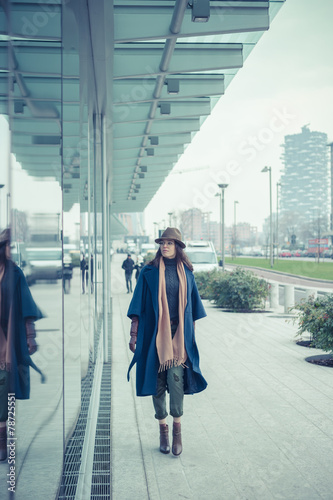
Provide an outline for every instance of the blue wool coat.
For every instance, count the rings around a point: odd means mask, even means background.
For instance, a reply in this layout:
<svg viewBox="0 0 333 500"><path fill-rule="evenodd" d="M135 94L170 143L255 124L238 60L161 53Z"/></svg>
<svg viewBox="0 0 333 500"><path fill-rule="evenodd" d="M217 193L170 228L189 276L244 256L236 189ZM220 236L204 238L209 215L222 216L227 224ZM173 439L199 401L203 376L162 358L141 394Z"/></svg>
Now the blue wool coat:
<svg viewBox="0 0 333 500"><path fill-rule="evenodd" d="M136 388L137 396L155 395L157 390L157 378L159 366L159 361L156 346L156 340L158 320L158 295L159 269L148 264L141 271L127 314L129 318L133 316L139 316L139 323L136 349L131 363L129 367L127 376L129 381L129 372L136 363ZM208 384L201 373L199 366L199 355L196 342L193 322L207 315L202 304L195 281L193 273L184 265L187 282L187 302L184 314L184 334L185 346L188 358L185 363L187 367L184 373L184 394L193 394L203 391Z"/></svg>
<svg viewBox="0 0 333 500"><path fill-rule="evenodd" d="M0 319L2 328L7 339L12 356L10 360L11 365L11 369L9 373L9 384L8 393L15 393L16 399L29 399L30 393L30 378L29 367L31 367L41 374L43 383L45 381L45 377L34 363L29 355L26 336L25 322L28 317L35 321L43 317L42 313L34 301L22 270L17 266L13 262L9 261L6 267L6 272L1 284L1 308ZM8 324L11 324L11 332L8 331Z"/></svg>

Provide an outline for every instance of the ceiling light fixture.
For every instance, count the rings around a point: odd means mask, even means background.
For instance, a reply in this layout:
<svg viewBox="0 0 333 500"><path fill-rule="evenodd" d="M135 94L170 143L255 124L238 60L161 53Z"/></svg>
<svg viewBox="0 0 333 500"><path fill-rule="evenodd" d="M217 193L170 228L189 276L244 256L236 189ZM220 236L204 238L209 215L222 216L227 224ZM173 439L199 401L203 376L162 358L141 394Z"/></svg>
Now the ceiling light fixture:
<svg viewBox="0 0 333 500"><path fill-rule="evenodd" d="M171 110L171 106L170 103L165 102L161 102L158 107L160 107L160 113L163 114L170 114Z"/></svg>
<svg viewBox="0 0 333 500"><path fill-rule="evenodd" d="M173 94L178 94L179 92L179 80L177 79L169 79L165 82L167 86L167 93L172 95Z"/></svg>
<svg viewBox="0 0 333 500"><path fill-rule="evenodd" d="M24 109L25 103L22 101L15 101L14 104L14 110L15 114L22 114L24 113Z"/></svg>
<svg viewBox="0 0 333 500"><path fill-rule="evenodd" d="M208 21L210 17L210 0L191 0L193 1L189 4L192 8L192 22L208 22Z"/></svg>
<svg viewBox="0 0 333 500"><path fill-rule="evenodd" d="M158 145L159 143L159 137L157 136L150 136L149 138L151 146L152 145Z"/></svg>

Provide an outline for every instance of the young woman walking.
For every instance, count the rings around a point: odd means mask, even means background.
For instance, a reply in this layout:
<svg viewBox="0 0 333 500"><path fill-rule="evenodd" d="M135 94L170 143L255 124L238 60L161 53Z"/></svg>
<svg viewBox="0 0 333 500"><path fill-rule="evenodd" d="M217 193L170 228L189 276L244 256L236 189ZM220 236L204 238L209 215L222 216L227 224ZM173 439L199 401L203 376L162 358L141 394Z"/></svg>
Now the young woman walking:
<svg viewBox="0 0 333 500"><path fill-rule="evenodd" d="M208 386L199 368L199 355L195 337L195 321L206 316L195 282L192 265L183 250L185 245L178 229L168 227L156 241L160 246L153 260L142 269L127 314L132 321L131 326L129 347L134 355L128 371L128 379L131 368L136 364L136 388L137 396L152 396L155 413L155 418L159 421L160 435L160 451L165 454L170 453L169 434L166 419L168 413L166 407L166 390L170 395L170 414L173 418L173 432L172 453L178 457L182 452L181 424L184 394L194 394L202 391Z"/></svg>

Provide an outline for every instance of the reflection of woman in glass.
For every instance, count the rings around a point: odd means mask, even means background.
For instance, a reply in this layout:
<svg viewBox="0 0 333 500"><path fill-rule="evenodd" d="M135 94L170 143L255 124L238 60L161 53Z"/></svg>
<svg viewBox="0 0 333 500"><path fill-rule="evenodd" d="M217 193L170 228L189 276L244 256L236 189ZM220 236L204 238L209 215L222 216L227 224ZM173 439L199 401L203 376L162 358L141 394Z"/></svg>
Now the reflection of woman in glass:
<svg viewBox="0 0 333 500"><path fill-rule="evenodd" d="M167 228L159 239L154 240L161 245L154 259L142 269L127 314L132 320L129 346L134 355L129 370L137 363L136 382L137 396L152 395L156 418L159 422L160 434L160 451L166 454L170 452L168 426L166 422L167 413L166 406L166 389L170 395L170 413L173 418L173 434L172 453L177 456L182 453L181 426L181 417L183 413L183 402L184 394L198 393L206 388L207 384L201 373L199 366L199 356L195 338L194 321L206 316L194 278L192 265L183 250L186 246L181 240L181 234L177 228Z"/></svg>
<svg viewBox="0 0 333 500"><path fill-rule="evenodd" d="M22 271L10 258L10 233L8 229L0 233L0 462L7 459L7 440L6 423L11 406L8 394L11 394L11 403L16 399L29 399L30 393L30 381L29 366L41 373L30 357L38 348L35 340L36 334L33 321L42 318L41 312L34 302Z"/></svg>

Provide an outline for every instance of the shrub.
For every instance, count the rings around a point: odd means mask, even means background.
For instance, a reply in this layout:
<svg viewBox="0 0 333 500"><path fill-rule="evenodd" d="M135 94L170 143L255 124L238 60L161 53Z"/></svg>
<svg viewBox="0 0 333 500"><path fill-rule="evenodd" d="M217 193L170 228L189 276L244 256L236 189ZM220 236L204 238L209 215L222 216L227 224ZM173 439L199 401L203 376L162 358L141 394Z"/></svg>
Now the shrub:
<svg viewBox="0 0 333 500"><path fill-rule="evenodd" d="M225 272L217 271L208 273L207 283L204 278L199 281L202 283L203 291L199 293L203 293L203 297L213 301L217 306L230 309L236 311L247 311L259 308L264 308L266 299L269 291L269 284L263 279L259 278L251 272L238 267L234 272Z"/></svg>
<svg viewBox="0 0 333 500"><path fill-rule="evenodd" d="M299 324L297 336L302 336L303 333L308 332L312 335L314 345L319 348L333 355L333 294L331 294L326 296L315 298L311 295L307 300L303 299L295 306L290 311L296 311L296 317L292 320L294 324L297 320Z"/></svg>
<svg viewBox="0 0 333 500"><path fill-rule="evenodd" d="M209 286L211 281L221 273L218 271L201 271L199 272L195 272L195 278L199 293L201 298L204 299L210 299L210 286Z"/></svg>

